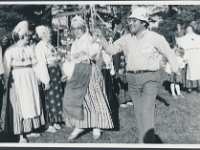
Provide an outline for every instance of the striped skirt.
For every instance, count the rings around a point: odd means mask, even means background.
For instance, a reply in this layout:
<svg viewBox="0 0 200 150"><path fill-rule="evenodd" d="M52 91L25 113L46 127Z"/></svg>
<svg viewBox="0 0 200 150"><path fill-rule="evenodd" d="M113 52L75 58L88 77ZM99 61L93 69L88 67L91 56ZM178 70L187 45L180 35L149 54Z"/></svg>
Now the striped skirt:
<svg viewBox="0 0 200 150"><path fill-rule="evenodd" d="M87 91L86 96L85 94L85 99L83 103L84 109L84 120L78 120L71 117L67 117L65 118L65 122L67 127L86 128L94 128L109 129L114 128L113 121L111 114L111 112L106 94L104 80L103 82L103 77L99 68L95 65L93 65L92 68L92 73Z"/></svg>
<svg viewBox="0 0 200 150"><path fill-rule="evenodd" d="M109 102L113 100L114 96L114 89L113 85L112 76L110 74L110 70L106 69L102 69L102 73L104 80L105 84L105 88L107 96Z"/></svg>
<svg viewBox="0 0 200 150"><path fill-rule="evenodd" d="M183 87L192 89L193 88L198 88L199 90L200 86L200 80L187 80L187 64L186 66L183 70L182 77L183 75Z"/></svg>
<svg viewBox="0 0 200 150"><path fill-rule="evenodd" d="M11 72L8 82L7 101L6 114L5 118L5 122L4 129L5 133L9 133L17 135L30 132L34 129L39 128L40 126L45 124L44 118L42 110L42 105L40 105L41 107L41 115L37 116L33 118L24 119L22 116L21 109L21 107L17 98L16 88L14 83L13 81L12 74Z"/></svg>

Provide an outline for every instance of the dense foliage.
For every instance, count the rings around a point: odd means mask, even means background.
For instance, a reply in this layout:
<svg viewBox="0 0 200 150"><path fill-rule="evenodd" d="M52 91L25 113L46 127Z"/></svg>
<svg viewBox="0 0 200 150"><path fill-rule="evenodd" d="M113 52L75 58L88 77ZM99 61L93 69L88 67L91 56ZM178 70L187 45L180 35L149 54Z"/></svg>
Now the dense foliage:
<svg viewBox="0 0 200 150"><path fill-rule="evenodd" d="M200 32L200 6L198 5L169 5L167 10L166 8L166 10L162 12L158 12L153 14L154 16L156 15L161 17L162 19L163 20L159 22L159 24L158 28L154 29L157 32L165 36L165 37L170 44L173 45L174 39L173 41L174 33L177 29L176 27L177 23L180 23L182 26L184 30L187 25L187 24L193 21L195 21L196 25L195 26L195 32L199 34Z"/></svg>
<svg viewBox="0 0 200 150"><path fill-rule="evenodd" d="M52 25L51 24L51 18L52 20L51 13L51 7L50 7L47 5L0 5L0 37L7 36L9 39L11 36L11 32L18 22L23 21L21 20L26 20L29 22L31 29L33 29L35 25L42 24Z"/></svg>

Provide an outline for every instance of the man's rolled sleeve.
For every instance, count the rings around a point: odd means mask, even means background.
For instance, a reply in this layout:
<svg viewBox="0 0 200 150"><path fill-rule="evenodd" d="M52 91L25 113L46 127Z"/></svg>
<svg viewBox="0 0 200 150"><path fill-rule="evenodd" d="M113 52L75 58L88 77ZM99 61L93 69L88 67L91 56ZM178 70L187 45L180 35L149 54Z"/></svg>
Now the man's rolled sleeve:
<svg viewBox="0 0 200 150"><path fill-rule="evenodd" d="M168 43L165 39L164 37L161 37L159 41L158 39L159 48L158 50L166 57L170 65L172 72L173 72L177 73L178 71L178 65L175 53L173 52Z"/></svg>

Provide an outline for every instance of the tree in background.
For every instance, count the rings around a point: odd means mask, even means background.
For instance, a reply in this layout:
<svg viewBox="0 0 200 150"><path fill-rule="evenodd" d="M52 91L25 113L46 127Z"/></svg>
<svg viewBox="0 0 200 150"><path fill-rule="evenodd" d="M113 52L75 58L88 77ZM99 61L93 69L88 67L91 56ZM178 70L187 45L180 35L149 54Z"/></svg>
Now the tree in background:
<svg viewBox="0 0 200 150"><path fill-rule="evenodd" d="M53 6L47 5L0 5L0 26L1 30L0 35L0 41L3 36L9 37L7 38L11 39L11 33L13 29L16 25L19 22L23 20L27 20L29 23L32 30L34 29L36 25L44 24L50 26L51 26L51 19L52 21L51 12L51 7Z"/></svg>
<svg viewBox="0 0 200 150"><path fill-rule="evenodd" d="M196 23L196 31L199 35L200 31L200 6L198 5L169 5L167 9L165 11L152 14L154 16L160 16L162 19L163 20L159 22L159 24L158 28L154 29L153 30L165 36L165 37L172 47L174 41L173 37L176 30L176 26L178 23L182 24L182 25L184 29L186 25L192 21L195 21Z"/></svg>

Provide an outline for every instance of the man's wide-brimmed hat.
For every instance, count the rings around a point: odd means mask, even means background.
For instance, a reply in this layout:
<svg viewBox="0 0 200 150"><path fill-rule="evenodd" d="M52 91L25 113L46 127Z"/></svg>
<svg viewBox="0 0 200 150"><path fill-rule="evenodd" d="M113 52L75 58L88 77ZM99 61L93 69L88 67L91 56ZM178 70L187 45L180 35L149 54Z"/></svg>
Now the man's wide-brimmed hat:
<svg viewBox="0 0 200 150"><path fill-rule="evenodd" d="M135 8L132 10L132 14L127 18L134 18L145 21L148 23L149 23L149 14L147 9L146 8L138 7L136 8Z"/></svg>

